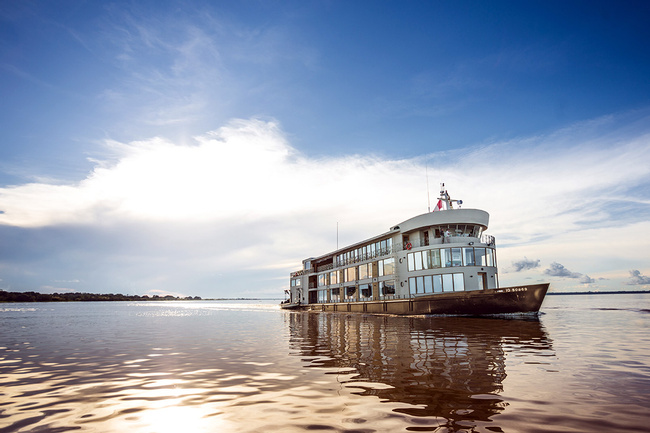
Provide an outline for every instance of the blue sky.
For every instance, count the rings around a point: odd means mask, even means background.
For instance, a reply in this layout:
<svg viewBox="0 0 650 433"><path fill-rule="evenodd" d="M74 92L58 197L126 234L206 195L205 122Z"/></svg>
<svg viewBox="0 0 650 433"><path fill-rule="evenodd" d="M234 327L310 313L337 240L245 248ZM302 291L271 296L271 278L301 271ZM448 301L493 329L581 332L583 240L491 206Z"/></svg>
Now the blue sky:
<svg viewBox="0 0 650 433"><path fill-rule="evenodd" d="M370 237L426 209L426 170L432 192L442 180L469 207L483 208L491 214L490 232L498 239L501 283L551 281L554 290L649 289L650 285L650 77L650 7L647 2L437 2L339 1L141 2L23 1L0 4L0 288L7 290L172 293L207 297L280 296L290 273L307 257L333 250L337 221L342 245Z"/></svg>

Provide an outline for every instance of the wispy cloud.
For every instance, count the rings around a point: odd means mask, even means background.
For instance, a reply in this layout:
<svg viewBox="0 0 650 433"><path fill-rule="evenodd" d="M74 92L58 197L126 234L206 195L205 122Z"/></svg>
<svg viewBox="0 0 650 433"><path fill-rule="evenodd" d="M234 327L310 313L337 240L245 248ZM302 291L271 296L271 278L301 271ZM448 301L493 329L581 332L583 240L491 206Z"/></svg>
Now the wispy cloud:
<svg viewBox="0 0 650 433"><path fill-rule="evenodd" d="M139 118L150 125L165 125L191 122L208 104L208 98L213 96L211 90L221 83L223 75L223 68L220 62L220 52L212 35L208 34L202 29L180 21L168 20L163 25L154 18L145 18L120 15L119 24L109 30L105 37L114 47L114 64L124 72L119 80L103 91L103 99L117 110L127 110L132 113L137 112Z"/></svg>

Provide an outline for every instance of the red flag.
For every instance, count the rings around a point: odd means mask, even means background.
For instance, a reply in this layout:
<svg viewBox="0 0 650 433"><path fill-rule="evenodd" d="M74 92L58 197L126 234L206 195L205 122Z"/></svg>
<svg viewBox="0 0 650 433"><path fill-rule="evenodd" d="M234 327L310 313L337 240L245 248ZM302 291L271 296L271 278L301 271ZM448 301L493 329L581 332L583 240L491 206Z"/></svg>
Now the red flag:
<svg viewBox="0 0 650 433"><path fill-rule="evenodd" d="M435 207L434 206L433 212L443 210L442 200L438 200L438 202Z"/></svg>

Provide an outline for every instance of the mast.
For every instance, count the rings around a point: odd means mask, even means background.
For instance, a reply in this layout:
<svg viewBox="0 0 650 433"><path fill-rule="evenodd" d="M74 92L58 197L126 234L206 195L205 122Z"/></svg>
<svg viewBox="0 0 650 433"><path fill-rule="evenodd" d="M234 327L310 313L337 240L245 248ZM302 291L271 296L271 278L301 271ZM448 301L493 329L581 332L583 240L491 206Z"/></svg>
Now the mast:
<svg viewBox="0 0 650 433"><path fill-rule="evenodd" d="M444 183L441 183L440 192L440 200L444 202L446 205L446 209L449 210L449 209L453 209L453 203L457 203L459 209L462 204L462 200L457 200L451 199L451 198L448 192L445 188L445 187Z"/></svg>

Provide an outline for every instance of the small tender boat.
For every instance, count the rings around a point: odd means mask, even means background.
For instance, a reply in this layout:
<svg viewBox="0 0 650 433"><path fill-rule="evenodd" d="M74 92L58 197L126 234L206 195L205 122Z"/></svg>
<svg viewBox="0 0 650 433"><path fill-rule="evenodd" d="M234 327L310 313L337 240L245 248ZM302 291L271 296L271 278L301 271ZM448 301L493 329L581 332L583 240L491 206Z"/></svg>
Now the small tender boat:
<svg viewBox="0 0 650 433"><path fill-rule="evenodd" d="M393 227L387 232L318 257L305 259L301 270L290 273L290 289L286 291L288 297L281 305L282 309L409 315L444 314L458 315L537 314L549 287L549 283L508 287L499 287L496 253L494 237L483 233L488 229L489 214L483 210L459 208L463 201L451 199L443 184L440 197L434 211L413 217Z"/></svg>

